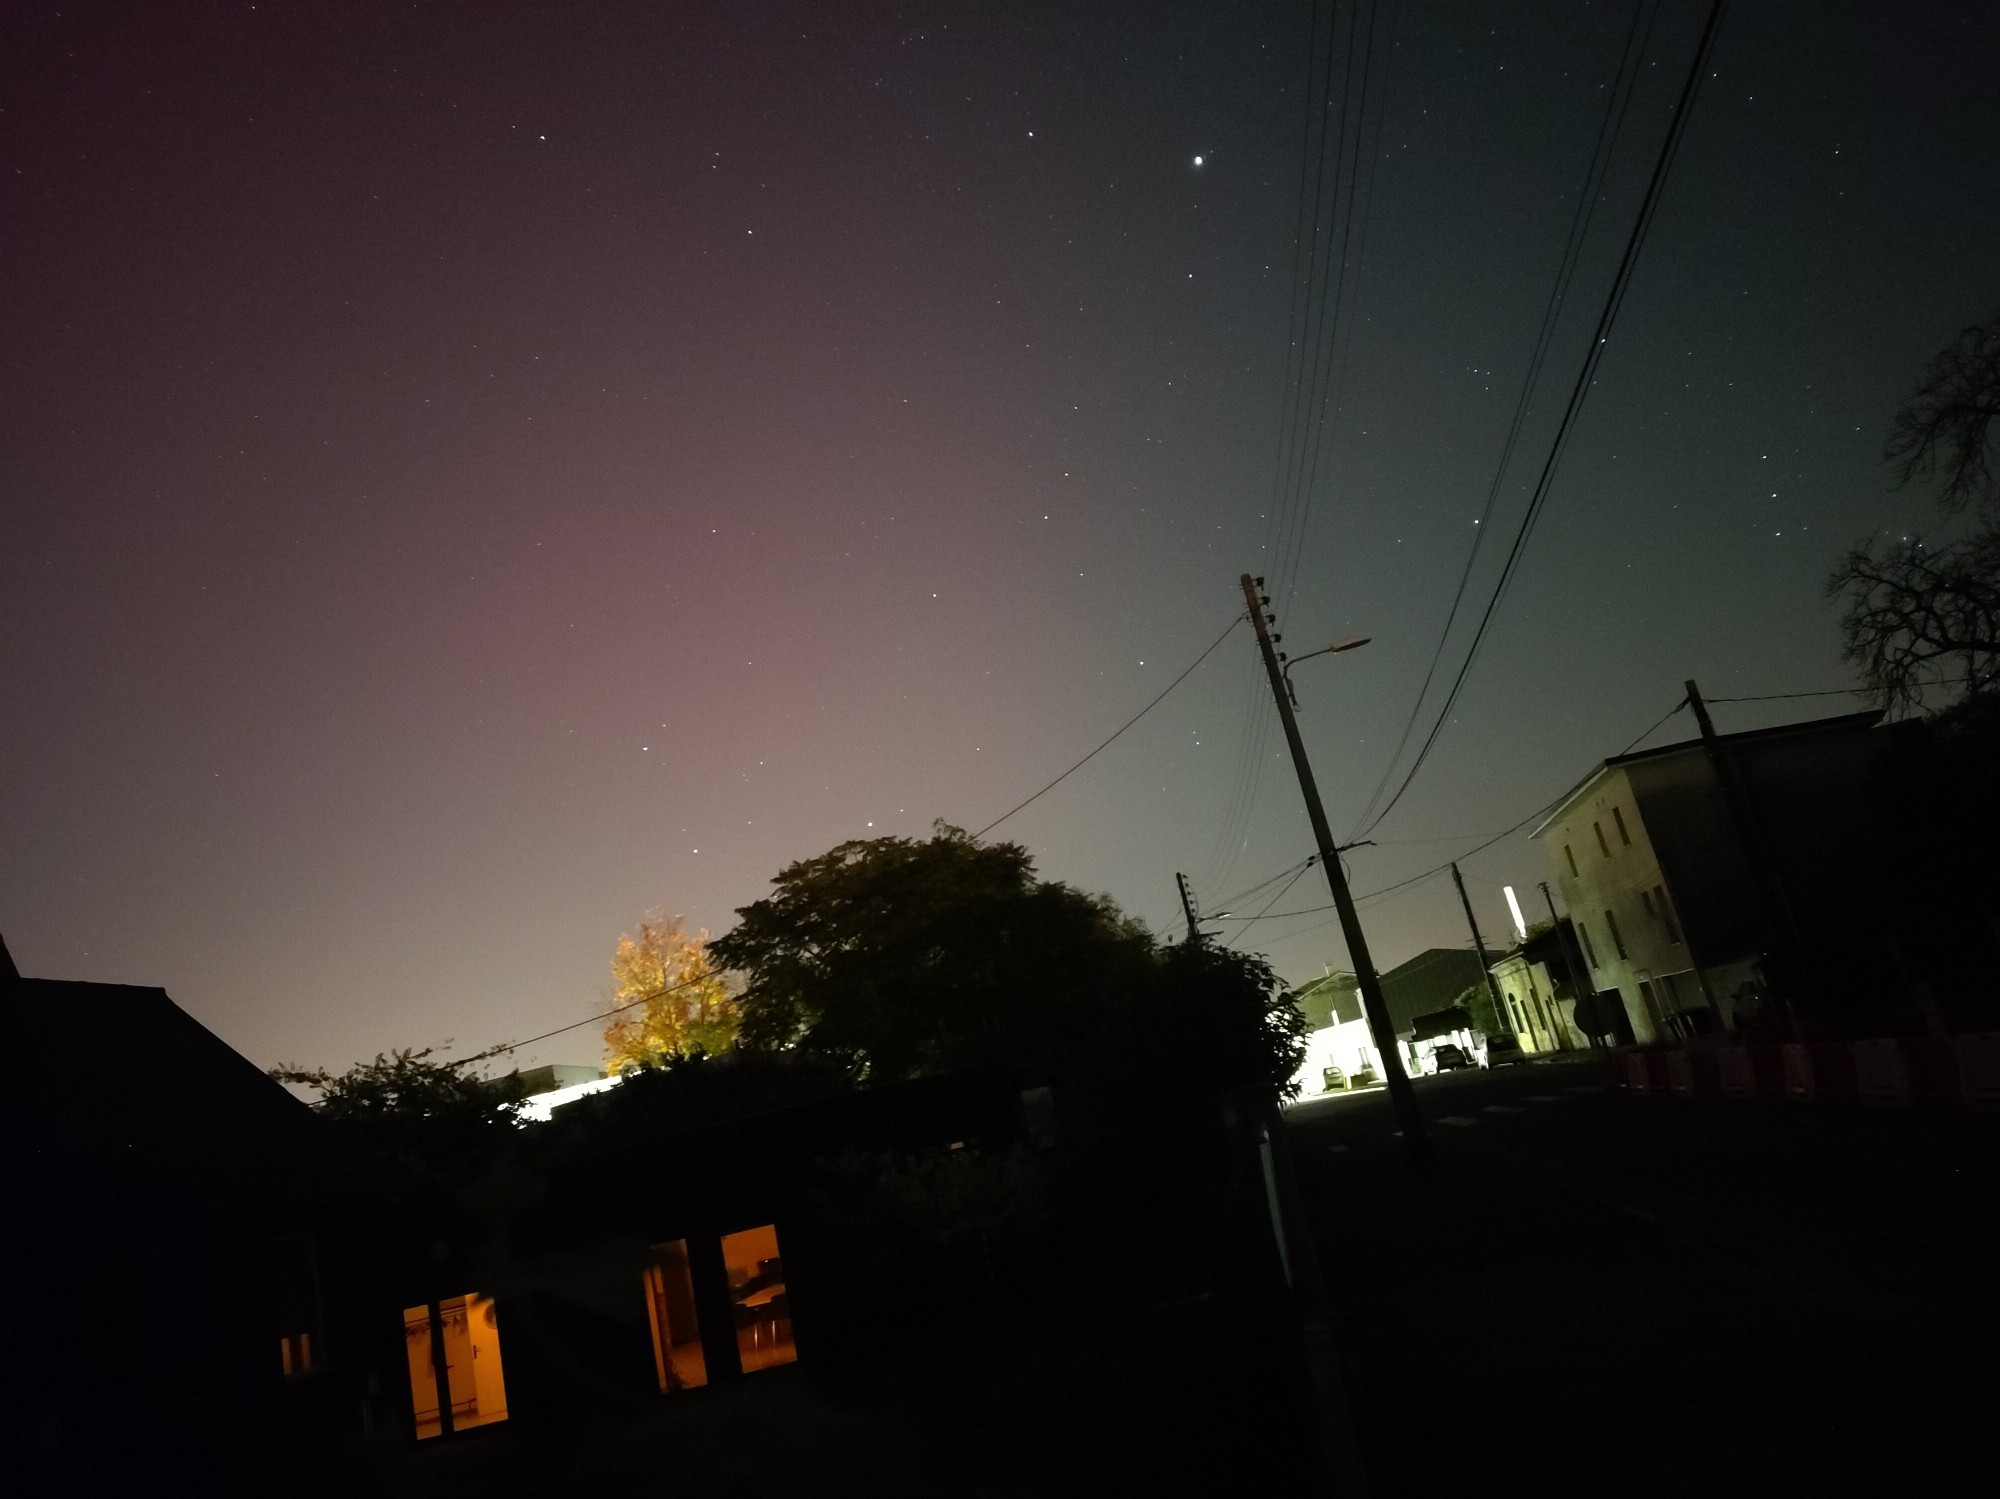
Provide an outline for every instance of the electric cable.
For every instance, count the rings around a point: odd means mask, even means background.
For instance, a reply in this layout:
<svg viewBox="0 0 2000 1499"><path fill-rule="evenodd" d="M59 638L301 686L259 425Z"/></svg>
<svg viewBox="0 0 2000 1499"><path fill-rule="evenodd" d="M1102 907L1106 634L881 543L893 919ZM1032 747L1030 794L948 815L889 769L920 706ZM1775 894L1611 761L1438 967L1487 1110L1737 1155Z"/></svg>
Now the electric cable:
<svg viewBox="0 0 2000 1499"><path fill-rule="evenodd" d="M1681 144L1726 10L1728 0L1712 0L1710 12L1667 133L1592 339L1526 509L1457 674L1410 769L1387 802L1358 831L1366 834L1392 812L1427 760L1450 716L1545 505L1555 476L1595 379L1608 339L1631 282Z"/></svg>
<svg viewBox="0 0 2000 1499"><path fill-rule="evenodd" d="M1150 701L1109 736L1067 769L1022 801L972 835L975 840L983 837L994 828L1016 815L1079 770L1148 714L1203 663L1244 620L1244 616L1238 615L1231 620L1224 630L1201 654Z"/></svg>
<svg viewBox="0 0 2000 1499"><path fill-rule="evenodd" d="M1612 90L1607 97L1583 183L1571 216L1563 250L1504 440L1467 555L1432 656L1397 741L1355 825L1357 835L1386 790L1417 723L1446 650L1524 426L1601 194L1602 185L1623 130L1639 71L1660 7L1655 2L1642 36L1639 21L1648 14L1644 0L1635 0Z"/></svg>

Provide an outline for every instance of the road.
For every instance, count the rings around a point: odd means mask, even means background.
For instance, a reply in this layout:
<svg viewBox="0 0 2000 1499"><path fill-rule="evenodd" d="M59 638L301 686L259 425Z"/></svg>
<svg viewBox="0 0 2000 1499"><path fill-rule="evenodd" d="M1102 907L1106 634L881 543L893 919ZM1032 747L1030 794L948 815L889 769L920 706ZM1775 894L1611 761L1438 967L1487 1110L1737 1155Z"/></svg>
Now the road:
<svg viewBox="0 0 2000 1499"><path fill-rule="evenodd" d="M1414 1169L1380 1090L1302 1102L1290 1111L1296 1164L1328 1285L1367 1486L1376 1495L1743 1492L1907 1494L1994 1488L2000 1459L1987 1433L1996 1394L1996 1333L2000 1333L2000 1118L1755 1101L1637 1097L1608 1087L1603 1064L1587 1059L1418 1079L1417 1090L1434 1145L1430 1166Z"/></svg>

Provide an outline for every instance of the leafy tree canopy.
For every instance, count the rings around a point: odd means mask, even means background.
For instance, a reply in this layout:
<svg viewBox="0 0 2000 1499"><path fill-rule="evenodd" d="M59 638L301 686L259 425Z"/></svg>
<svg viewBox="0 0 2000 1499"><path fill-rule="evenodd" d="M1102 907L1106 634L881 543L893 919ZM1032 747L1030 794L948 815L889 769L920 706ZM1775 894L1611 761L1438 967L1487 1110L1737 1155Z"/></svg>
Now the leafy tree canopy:
<svg viewBox="0 0 2000 1499"><path fill-rule="evenodd" d="M608 1018L604 1035L607 1071L616 1073L661 1063L669 1057L725 1050L736 1036L740 1017L735 998L709 958L706 931L689 936L675 919L649 918L639 924L638 937L621 936L611 963L615 984L614 1013Z"/></svg>
<svg viewBox="0 0 2000 1499"><path fill-rule="evenodd" d="M474 1074L479 1058L450 1062L432 1061L432 1048L395 1050L336 1075L323 1068L279 1067L269 1073L280 1082L316 1089L315 1111L366 1152L413 1167L438 1166L480 1154L514 1128L517 1122L513 1107L525 1094L517 1076L494 1079Z"/></svg>
<svg viewBox="0 0 2000 1499"><path fill-rule="evenodd" d="M739 927L712 943L714 957L742 976L742 1037L754 1046L803 1048L849 1060L867 1081L882 1081L998 1061L1100 1067L1136 1057L1165 1036L1215 1032L1217 1065L1252 1066L1273 1085L1290 1078L1303 1022L1268 969L1259 960L1178 944L1163 949L1107 900L1036 878L1031 859L1018 844L980 844L955 827L939 823L930 839L886 838L849 842L780 872L772 895L741 910Z"/></svg>
<svg viewBox="0 0 2000 1499"><path fill-rule="evenodd" d="M1454 1002L1455 1007L1466 1011L1472 1017L1472 1028L1484 1035L1510 1034L1511 1030L1497 1013L1490 994L1485 985L1481 983L1470 986L1460 994Z"/></svg>

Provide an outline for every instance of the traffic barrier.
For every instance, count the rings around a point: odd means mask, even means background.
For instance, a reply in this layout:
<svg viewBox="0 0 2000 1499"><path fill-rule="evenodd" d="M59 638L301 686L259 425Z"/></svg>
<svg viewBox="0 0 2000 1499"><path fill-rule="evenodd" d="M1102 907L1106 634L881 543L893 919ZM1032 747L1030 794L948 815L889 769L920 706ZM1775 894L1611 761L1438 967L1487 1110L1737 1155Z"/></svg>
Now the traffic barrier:
<svg viewBox="0 0 2000 1499"><path fill-rule="evenodd" d="M1907 1038L1903 1042L1914 1102L1927 1106L1951 1106L1959 1103L1959 1070L1951 1038L1941 1035L1925 1035Z"/></svg>
<svg viewBox="0 0 2000 1499"><path fill-rule="evenodd" d="M1690 1053L1683 1049L1676 1049L1666 1054L1667 1089L1673 1096L1681 1098L1692 1097L1695 1087L1694 1070Z"/></svg>
<svg viewBox="0 0 2000 1499"><path fill-rule="evenodd" d="M1893 1038L1856 1040L1852 1045L1858 1095L1865 1106L1907 1108L1914 1102L1909 1064L1901 1044Z"/></svg>
<svg viewBox="0 0 2000 1499"><path fill-rule="evenodd" d="M1717 1047L1715 1054L1721 1092L1725 1097L1740 1098L1754 1097L1758 1091L1755 1068L1748 1048L1739 1045Z"/></svg>
<svg viewBox="0 0 2000 1499"><path fill-rule="evenodd" d="M1859 1095L1853 1046L1851 1042L1837 1041L1823 1041L1810 1044L1816 1093L1821 1098L1853 1099Z"/></svg>
<svg viewBox="0 0 2000 1499"><path fill-rule="evenodd" d="M1633 1052L1624 1057L1625 1073L1624 1085L1630 1091L1643 1094L1651 1091L1648 1065L1645 1053Z"/></svg>
<svg viewBox="0 0 2000 1499"><path fill-rule="evenodd" d="M1817 1086L1811 1050L1804 1043L1785 1043L1782 1048L1785 1095L1795 1102L1812 1102L1817 1100Z"/></svg>
<svg viewBox="0 0 2000 1499"><path fill-rule="evenodd" d="M1980 1111L2000 1111L2000 1033L1962 1034L1955 1038L1954 1048L1958 1069L1961 1098L1967 1107Z"/></svg>

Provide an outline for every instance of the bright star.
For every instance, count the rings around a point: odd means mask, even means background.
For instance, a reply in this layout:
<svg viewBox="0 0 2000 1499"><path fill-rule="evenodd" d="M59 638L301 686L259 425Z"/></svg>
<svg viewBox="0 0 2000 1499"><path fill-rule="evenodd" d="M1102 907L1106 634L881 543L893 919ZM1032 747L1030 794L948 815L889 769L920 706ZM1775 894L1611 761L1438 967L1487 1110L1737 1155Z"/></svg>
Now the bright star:
<svg viewBox="0 0 2000 1499"><path fill-rule="evenodd" d="M1204 165L1204 157L1200 155L1193 156L1193 165L1198 168Z"/></svg>

